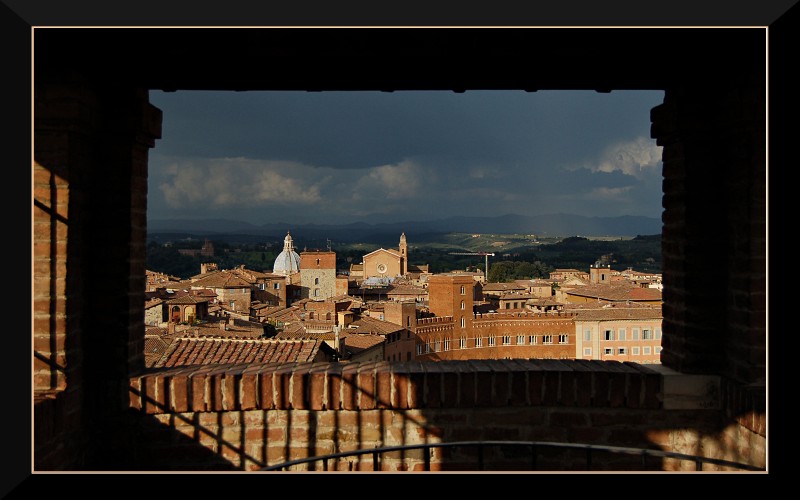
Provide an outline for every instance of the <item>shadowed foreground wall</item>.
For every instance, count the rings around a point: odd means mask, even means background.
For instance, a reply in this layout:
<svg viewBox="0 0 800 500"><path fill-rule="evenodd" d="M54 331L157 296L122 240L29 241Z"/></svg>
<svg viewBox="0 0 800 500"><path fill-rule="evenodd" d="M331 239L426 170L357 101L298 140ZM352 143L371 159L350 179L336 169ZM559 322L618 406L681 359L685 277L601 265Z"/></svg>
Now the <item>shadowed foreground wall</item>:
<svg viewBox="0 0 800 500"><path fill-rule="evenodd" d="M233 365L166 370L131 378L129 424L135 431L135 469L174 470L235 469L253 470L293 459L374 447L476 440L549 441L639 447L724 459L764 467L766 455L762 421L752 427L761 433L728 422L720 410L718 379L701 376L675 384L668 378L682 376L662 368L663 373L634 363L548 360L504 361L448 361L436 363L290 364ZM530 470L530 455L514 447L488 448L484 457L487 470ZM476 470L476 448L434 450L431 460L432 470ZM537 455L537 470L584 470L584 451L542 450ZM387 452L381 461L381 470L423 470L424 460L421 450ZM592 470L642 470L642 458L625 455L597 454L592 463ZM372 470L372 454L328 464L332 470ZM695 470L693 462L648 458L646 470Z"/></svg>

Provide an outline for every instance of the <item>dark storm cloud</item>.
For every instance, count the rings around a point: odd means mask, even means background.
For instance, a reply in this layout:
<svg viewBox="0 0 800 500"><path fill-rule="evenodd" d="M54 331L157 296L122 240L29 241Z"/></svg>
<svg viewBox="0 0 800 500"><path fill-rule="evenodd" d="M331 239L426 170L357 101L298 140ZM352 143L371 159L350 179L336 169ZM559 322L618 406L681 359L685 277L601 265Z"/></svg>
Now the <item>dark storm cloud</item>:
<svg viewBox="0 0 800 500"><path fill-rule="evenodd" d="M399 220L465 215L510 213L533 214L559 212L592 215L660 215L660 150L649 137L649 109L661 102L662 92L614 92L608 95L585 91L517 92L473 91L462 94L447 92L246 92L205 92L151 93L151 101L164 111L163 137L151 155L149 217L196 216L235 217L253 222L288 221L344 222L368 219L372 214Z"/></svg>

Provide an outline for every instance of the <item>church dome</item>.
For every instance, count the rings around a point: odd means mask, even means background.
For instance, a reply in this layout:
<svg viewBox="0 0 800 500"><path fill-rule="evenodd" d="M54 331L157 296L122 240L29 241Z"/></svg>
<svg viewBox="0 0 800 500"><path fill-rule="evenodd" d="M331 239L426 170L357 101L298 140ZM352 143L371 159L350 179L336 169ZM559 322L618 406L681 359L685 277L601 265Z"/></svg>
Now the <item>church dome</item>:
<svg viewBox="0 0 800 500"><path fill-rule="evenodd" d="M273 268L273 274L289 275L299 272L300 268L300 257L298 253L294 251L292 239L289 232L287 230L287 235L284 240L284 247L282 252L276 257Z"/></svg>

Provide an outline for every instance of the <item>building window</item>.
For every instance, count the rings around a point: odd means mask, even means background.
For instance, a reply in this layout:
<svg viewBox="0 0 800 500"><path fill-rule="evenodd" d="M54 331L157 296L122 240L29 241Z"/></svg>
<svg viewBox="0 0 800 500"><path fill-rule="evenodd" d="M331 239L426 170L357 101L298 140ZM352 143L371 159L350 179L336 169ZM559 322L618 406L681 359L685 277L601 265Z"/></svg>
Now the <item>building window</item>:
<svg viewBox="0 0 800 500"><path fill-rule="evenodd" d="M314 289L313 294L314 297L318 297L319 295L319 289Z"/></svg>
<svg viewBox="0 0 800 500"><path fill-rule="evenodd" d="M569 335L565 334L560 334L559 337L559 344L567 344Z"/></svg>
<svg viewBox="0 0 800 500"><path fill-rule="evenodd" d="M591 341L591 329L585 329L584 334L584 341Z"/></svg>
<svg viewBox="0 0 800 500"><path fill-rule="evenodd" d="M642 340L653 340L653 335L652 330L648 329L643 329L642 332Z"/></svg>
<svg viewBox="0 0 800 500"><path fill-rule="evenodd" d="M461 295L465 295L465 286L462 285L460 288L460 293Z"/></svg>
<svg viewBox="0 0 800 500"><path fill-rule="evenodd" d="M422 355L423 353L423 345L421 344L417 344L417 355Z"/></svg>
<svg viewBox="0 0 800 500"><path fill-rule="evenodd" d="M435 340L434 343L434 350L435 352L439 352L441 349L441 341L439 340Z"/></svg>
<svg viewBox="0 0 800 500"><path fill-rule="evenodd" d="M314 285L319 285L319 278L315 278L314 281Z"/></svg>
<svg viewBox="0 0 800 500"><path fill-rule="evenodd" d="M613 340L615 340L613 330L605 330L604 335L604 340L608 341Z"/></svg>
<svg viewBox="0 0 800 500"><path fill-rule="evenodd" d="M425 353L427 353L431 352L431 348L430 341L426 341L425 346Z"/></svg>
<svg viewBox="0 0 800 500"><path fill-rule="evenodd" d="M461 328L465 328L465 318L462 316L460 320L460 324Z"/></svg>
<svg viewBox="0 0 800 500"><path fill-rule="evenodd" d="M490 336L489 338L488 336L488 346L492 347L495 346L495 338L494 336Z"/></svg>
<svg viewBox="0 0 800 500"><path fill-rule="evenodd" d="M626 329L624 328L619 328L618 331L618 340L623 341L627 340L626 339Z"/></svg>
<svg viewBox="0 0 800 500"><path fill-rule="evenodd" d="M543 343L546 344L552 344L553 342L553 335L544 335L543 338Z"/></svg>
<svg viewBox="0 0 800 500"><path fill-rule="evenodd" d="M318 257L316 260L316 265L319 266L320 264L320 260Z"/></svg>
<svg viewBox="0 0 800 500"><path fill-rule="evenodd" d="M532 345L534 345L538 343L538 337L534 335L530 335L529 338L529 343Z"/></svg>
<svg viewBox="0 0 800 500"><path fill-rule="evenodd" d="M632 331L632 340L639 340L639 329L637 328L633 328Z"/></svg>
<svg viewBox="0 0 800 500"><path fill-rule="evenodd" d="M622 347L620 348L618 348L618 354L621 355L626 355L627 353L626 348Z"/></svg>
<svg viewBox="0 0 800 500"><path fill-rule="evenodd" d="M280 283L274 283L273 287L274 287L275 290L279 290L280 288Z"/></svg>
<svg viewBox="0 0 800 500"><path fill-rule="evenodd" d="M451 342L449 338L445 339L443 340L444 351L449 351L450 349L450 342Z"/></svg>
<svg viewBox="0 0 800 500"><path fill-rule="evenodd" d="M503 335L505 336L502 336L502 344L505 345L510 345L511 343L511 336L507 335Z"/></svg>
<svg viewBox="0 0 800 500"><path fill-rule="evenodd" d="M651 353L651 347L649 346L644 346L643 349L643 355L650 355Z"/></svg>
<svg viewBox="0 0 800 500"><path fill-rule="evenodd" d="M592 354L592 348L590 347L586 347L583 351L584 356L591 356Z"/></svg>
<svg viewBox="0 0 800 500"><path fill-rule="evenodd" d="M520 345L524 344L525 338L525 336L523 335L518 335L516 341L517 344Z"/></svg>
<svg viewBox="0 0 800 500"><path fill-rule="evenodd" d="M327 321L331 320L331 313L326 313L326 319Z"/></svg>
<svg viewBox="0 0 800 500"><path fill-rule="evenodd" d="M467 347L467 340L465 337L461 337L459 340L459 348L462 349L466 349Z"/></svg>
<svg viewBox="0 0 800 500"><path fill-rule="evenodd" d="M663 337L662 336L661 328L656 328L655 331L655 339L657 340L659 340Z"/></svg>
<svg viewBox="0 0 800 500"><path fill-rule="evenodd" d="M309 313L309 319L314 319L314 312L312 311L310 312Z"/></svg>
<svg viewBox="0 0 800 500"><path fill-rule="evenodd" d="M460 306L461 310L464 310L465 308L465 302L463 301L461 301Z"/></svg>
<svg viewBox="0 0 800 500"><path fill-rule="evenodd" d="M660 354L662 350L662 347L660 346L656 346L655 349L655 354Z"/></svg>
<svg viewBox="0 0 800 500"><path fill-rule="evenodd" d="M266 287L265 283L260 283L259 285L259 289L263 291Z"/></svg>
<svg viewBox="0 0 800 500"><path fill-rule="evenodd" d="M475 347L482 347L482 337L476 337L475 340Z"/></svg>
<svg viewBox="0 0 800 500"><path fill-rule="evenodd" d="M637 345L636 347L632 347L632 354L635 355L639 355L640 353L640 349Z"/></svg>
<svg viewBox="0 0 800 500"><path fill-rule="evenodd" d="M613 349L611 348L604 348L604 354L607 355L613 355Z"/></svg>
<svg viewBox="0 0 800 500"><path fill-rule="evenodd" d="M510 309L510 303L505 303L505 309Z"/></svg>

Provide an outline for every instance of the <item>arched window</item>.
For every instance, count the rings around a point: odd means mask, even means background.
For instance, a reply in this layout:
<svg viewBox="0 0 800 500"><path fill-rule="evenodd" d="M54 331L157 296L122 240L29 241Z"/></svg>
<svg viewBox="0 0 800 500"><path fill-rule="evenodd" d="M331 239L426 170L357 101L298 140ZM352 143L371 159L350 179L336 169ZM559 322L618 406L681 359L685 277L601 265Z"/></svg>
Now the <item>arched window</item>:
<svg viewBox="0 0 800 500"><path fill-rule="evenodd" d="M465 319L462 315L460 322L461 324L461 328L465 328Z"/></svg>
<svg viewBox="0 0 800 500"><path fill-rule="evenodd" d="M465 295L465 286L462 285L460 289L460 293L461 295Z"/></svg>
<svg viewBox="0 0 800 500"><path fill-rule="evenodd" d="M465 302L463 301L462 300L460 306L461 310L464 310L465 308Z"/></svg>
<svg viewBox="0 0 800 500"><path fill-rule="evenodd" d="M331 320L331 313L329 312L327 313L326 314L326 320Z"/></svg>

